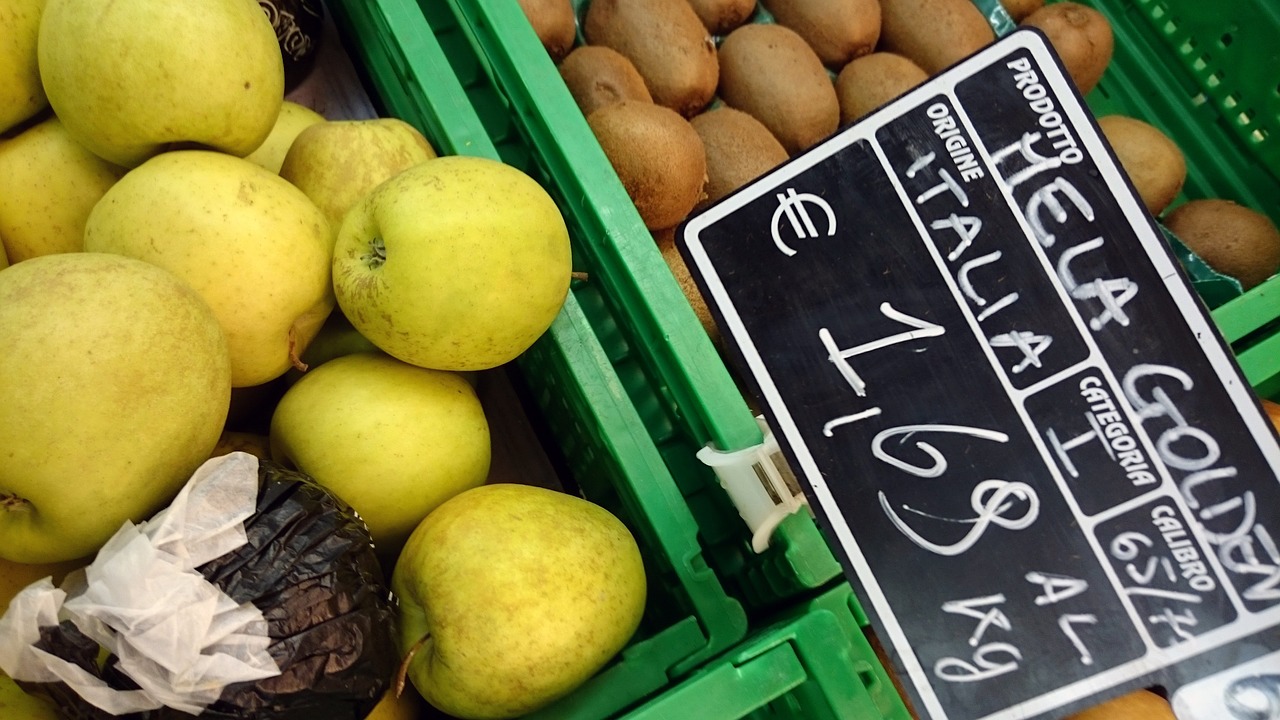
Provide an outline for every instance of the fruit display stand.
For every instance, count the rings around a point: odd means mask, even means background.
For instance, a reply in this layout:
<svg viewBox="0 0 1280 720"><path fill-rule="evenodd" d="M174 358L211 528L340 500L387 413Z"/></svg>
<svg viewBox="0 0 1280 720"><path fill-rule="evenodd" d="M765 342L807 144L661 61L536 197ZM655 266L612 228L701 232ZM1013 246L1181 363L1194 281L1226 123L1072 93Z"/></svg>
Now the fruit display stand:
<svg viewBox="0 0 1280 720"><path fill-rule="evenodd" d="M576 269L587 273L587 280L575 283L567 303L548 334L516 362L521 384L549 432L546 442L556 457L564 485L621 516L637 536L651 576L648 606L639 632L620 657L568 697L532 716L549 718L662 717L738 718L779 705L796 709L789 717L907 718L905 708L860 629L867 621L846 583L834 582L824 601L788 610L788 615L748 634L747 620L740 601L726 594L717 574L707 566L700 538L705 529L695 521L684 491L664 461L653 408L641 407L624 387L636 384L636 359L626 363L626 342L602 314L603 294L596 285L599 273L571 220ZM417 125L440 151L528 161L533 155L513 128L500 122L507 115L503 105L486 105L484 78L476 54L467 54L456 26L428 25L417 5L404 0L370 3L333 0L328 6L365 81L382 105L381 111ZM704 695L712 689L743 696L724 709L708 709ZM684 675L690 678L678 694L673 686ZM657 710L636 707L645 702L657 703ZM751 433L761 433L748 412ZM731 509L726 520L741 523ZM832 567L823 580L839 572ZM780 663L791 669L780 675ZM753 693L743 693L748 680Z"/></svg>
<svg viewBox="0 0 1280 720"><path fill-rule="evenodd" d="M775 531L767 550L754 552L752 532L697 451L707 446L731 451L760 444L762 434L730 372L703 331L552 64L513 0L381 0L375 3L330 0L329 6L384 111L417 125L442 151L497 157L539 179L561 205L573 237L575 269L585 272L549 335L517 362L522 380L551 431L547 442L559 452L570 484L628 520L663 577L655 579L645 624L623 656L584 687L536 717L601 718L721 717L717 697L727 697L723 717L908 717L861 632L835 633L867 622L821 533L807 512L792 513ZM1264 395L1275 395L1280 284L1275 279L1216 308L1214 315L1253 385Z"/></svg>

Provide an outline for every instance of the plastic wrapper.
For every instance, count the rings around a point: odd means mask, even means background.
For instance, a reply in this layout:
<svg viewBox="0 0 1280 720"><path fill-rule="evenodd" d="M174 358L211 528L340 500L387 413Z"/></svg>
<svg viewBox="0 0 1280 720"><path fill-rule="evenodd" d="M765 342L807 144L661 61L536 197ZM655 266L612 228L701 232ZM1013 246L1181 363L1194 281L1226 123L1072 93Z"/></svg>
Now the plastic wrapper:
<svg viewBox="0 0 1280 720"><path fill-rule="evenodd" d="M216 592L221 613L206 613L212 619L202 643L227 646L234 676L255 678L223 685L194 680L190 669L163 671L174 666L162 658L160 678L175 676L184 698L156 707L117 714L104 710L92 698L105 693L116 706L144 706L154 697L167 697L151 674L139 674L132 642L112 641L111 633L98 628L96 620L60 621L68 612L44 610L34 648L67 661L58 676L70 676L75 687L61 680L30 681L16 678L25 691L50 698L69 720L175 720L193 717L233 720L362 720L388 690L398 664L394 605L365 525L350 507L303 475L264 461L259 465L256 507L243 521L243 538L233 543L221 537L228 528L190 530L217 537L211 547L237 546L193 568ZM66 606L111 600L93 597L94 565L87 575L70 575L61 588L28 593L30 597L60 600L65 590ZM111 623L116 627L142 628L137 635L179 636L182 631L171 627L191 620L154 619L158 611L147 610ZM97 573L126 572L137 553L116 552L116 561L97 568ZM132 536L127 525L112 542L126 545ZM261 648L270 658L256 657L255 632L261 633ZM97 595L120 595L127 584L117 582L117 589ZM153 536L159 515L147 524ZM197 599L196 604L212 607L213 600ZM136 677L150 690L144 697ZM148 579L161 573L147 569Z"/></svg>

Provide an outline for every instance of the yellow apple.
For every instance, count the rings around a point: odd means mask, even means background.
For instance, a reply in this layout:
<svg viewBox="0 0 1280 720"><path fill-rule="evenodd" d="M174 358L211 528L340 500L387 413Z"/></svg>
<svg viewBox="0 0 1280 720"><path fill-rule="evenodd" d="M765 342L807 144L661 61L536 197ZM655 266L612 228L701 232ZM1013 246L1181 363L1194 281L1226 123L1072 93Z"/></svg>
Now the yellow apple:
<svg viewBox="0 0 1280 720"><path fill-rule="evenodd" d="M422 699L410 684L406 684L401 694L397 698L394 688L388 691L364 720L417 720L422 713Z"/></svg>
<svg viewBox="0 0 1280 720"><path fill-rule="evenodd" d="M115 164L131 167L174 145L202 145L243 157L261 145L276 121L284 96L283 60L271 23L255 0L202 0L194 3L169 0L48 0L41 20L38 53L41 81L56 115L62 119L71 135L93 152Z"/></svg>
<svg viewBox="0 0 1280 720"><path fill-rule="evenodd" d="M26 693L11 679L0 672L0 718L7 720L58 720L62 717L54 704L44 699Z"/></svg>
<svg viewBox="0 0 1280 720"><path fill-rule="evenodd" d="M244 158L274 173L279 173L285 157L298 134L308 127L326 121L323 116L310 108L294 102L285 100L281 107L279 115L270 133L264 142Z"/></svg>
<svg viewBox="0 0 1280 720"><path fill-rule="evenodd" d="M401 653L411 655L407 675L427 702L450 715L470 719L518 717L564 696L587 680L624 647L641 620L646 596L645 572L635 540L620 521L604 509L578 497L534 486L494 483L461 493L436 509L412 533L393 570L392 591L399 599Z"/></svg>
<svg viewBox="0 0 1280 720"><path fill-rule="evenodd" d="M520 170L496 161L475 157L452 156L430 160L402 172L378 187L349 211L339 231L333 259L333 283L341 310L361 334L390 355L420 367L459 371L488 369L513 360L545 332L561 308L568 291L571 272L570 244L565 222L554 201L538 183Z"/></svg>
<svg viewBox="0 0 1280 720"><path fill-rule="evenodd" d="M436 156L434 149L418 130L404 121L393 118L331 121L310 126L302 130L288 149L279 173L307 194L327 216L336 232L348 210L378 185L402 171Z"/></svg>
<svg viewBox="0 0 1280 720"><path fill-rule="evenodd" d="M85 221L93 207L107 190L125 173L125 169L106 162L73 140L57 117L50 117L9 139L0 139L0 236L10 261L16 263L36 256L82 250Z"/></svg>
<svg viewBox="0 0 1280 720"><path fill-rule="evenodd" d="M5 0L0 6L0 134L33 116L48 104L40 79L37 61L37 42L41 16L46 0Z"/></svg>
<svg viewBox="0 0 1280 720"><path fill-rule="evenodd" d="M214 447L225 421L230 397L230 366L225 337L210 309L189 286L160 268L129 258L88 252L42 256L0 271L0 348L4 348L4 362L0 364L0 469L0 557L23 563L57 562L91 555L127 520L142 521L167 504Z"/></svg>
<svg viewBox="0 0 1280 720"><path fill-rule="evenodd" d="M419 368L379 353L359 353L335 358L307 372L284 395L273 413L269 435L274 460L295 466L352 506L366 522L375 545L385 557L396 553L420 521L444 501L485 481L491 460L489 429L481 404L472 386L456 374Z"/></svg>
<svg viewBox="0 0 1280 720"><path fill-rule="evenodd" d="M59 585L68 572L86 566L92 558L83 558L56 563L21 563L0 558L0 615L2 615L12 599L25 587L46 577L51 577L54 584Z"/></svg>
<svg viewBox="0 0 1280 720"><path fill-rule="evenodd" d="M3 244L3 237L4 236L0 235L0 271L8 267L9 263Z"/></svg>
<svg viewBox="0 0 1280 720"><path fill-rule="evenodd" d="M259 385L282 375L313 338L334 305L330 277L330 230L324 216L306 196L280 177L244 159L213 151L190 150L165 152L128 173L97 203L86 224L84 250L128 255L163 267L189 283L211 307L226 332L231 355L233 386Z"/></svg>

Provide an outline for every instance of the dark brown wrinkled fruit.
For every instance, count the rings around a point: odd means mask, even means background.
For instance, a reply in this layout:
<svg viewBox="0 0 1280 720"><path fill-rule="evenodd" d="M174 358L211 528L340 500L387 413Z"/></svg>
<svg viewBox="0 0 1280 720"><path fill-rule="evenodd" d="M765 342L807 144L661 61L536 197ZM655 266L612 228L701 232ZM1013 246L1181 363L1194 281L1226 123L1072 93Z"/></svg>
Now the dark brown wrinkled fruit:
<svg viewBox="0 0 1280 720"><path fill-rule="evenodd" d="M1175 143L1157 128L1140 120L1120 115L1112 115L1098 118L1099 127L1108 141L1147 209L1152 215L1158 215L1176 198L1185 181L1187 170L1184 156Z"/></svg>
<svg viewBox="0 0 1280 720"><path fill-rule="evenodd" d="M608 47L587 45L576 48L560 63L559 72L584 117L604 106L624 100L632 100L651 103L652 97L642 78L631 62L624 56Z"/></svg>
<svg viewBox="0 0 1280 720"><path fill-rule="evenodd" d="M672 109L687 118L695 115L708 105L715 93L719 69L716 47L710 35L687 0L591 0L584 21L584 35L588 43L610 47L628 58L643 78L655 103Z"/></svg>
<svg viewBox="0 0 1280 720"><path fill-rule="evenodd" d="M790 154L800 153L835 131L839 122L839 107L833 83L817 55L798 34L786 27L774 24L748 24L732 32L721 44L721 71L719 95L727 105L748 113L765 125Z"/></svg>
<svg viewBox="0 0 1280 720"><path fill-rule="evenodd" d="M1227 200L1215 199L1186 201L1163 218L1164 225L1216 271L1238 279L1246 291L1274 275L1280 265L1280 233L1270 219L1256 211Z"/></svg>
<svg viewBox="0 0 1280 720"><path fill-rule="evenodd" d="M706 179L706 159L700 138L688 121L670 109L659 105L633 101L624 101L603 107L586 118L588 123L647 227L652 230L669 228L681 222L703 196Z"/></svg>
<svg viewBox="0 0 1280 720"><path fill-rule="evenodd" d="M1060 2L1047 5L1026 17L1019 25L1038 28L1044 33L1082 95L1092 90L1101 78L1113 55L1114 40L1111 24L1103 14L1093 8L1073 2Z"/></svg>
<svg viewBox="0 0 1280 720"><path fill-rule="evenodd" d="M880 0L882 20L880 49L900 54L910 59L931 76L993 42L995 38L993 29L974 3L969 0Z"/></svg>
<svg viewBox="0 0 1280 720"><path fill-rule="evenodd" d="M1044 6L1044 0L1001 0L1001 4L1012 19L1016 22L1020 22L1032 13Z"/></svg>
<svg viewBox="0 0 1280 720"><path fill-rule="evenodd" d="M756 8L756 0L688 0L690 5L703 23L707 30L714 35L724 35L741 25L751 18Z"/></svg>
<svg viewBox="0 0 1280 720"><path fill-rule="evenodd" d="M714 343L720 343L720 334L710 310L675 243L673 227L652 233L664 260L669 268L703 328Z"/></svg>
<svg viewBox="0 0 1280 720"><path fill-rule="evenodd" d="M825 65L837 69L854 59L873 51L880 36L881 12L879 0L763 0L766 7L774 16L777 22L797 32L813 49Z"/></svg>
<svg viewBox="0 0 1280 720"><path fill-rule="evenodd" d="M570 0L518 0L519 5L529 21L541 43L553 60L557 63L570 52L574 45L576 32L576 20L573 7Z"/></svg>
<svg viewBox="0 0 1280 720"><path fill-rule="evenodd" d="M785 161L788 156L787 152L765 126L749 114L729 107L720 107L700 114L690 122L701 139L705 151L707 171L706 198L697 205L702 207L722 198Z"/></svg>
<svg viewBox="0 0 1280 720"><path fill-rule="evenodd" d="M836 79L836 88L841 114L841 124L848 124L864 116L927 80L928 76L921 68L904 56L887 52L876 52L853 60L842 69Z"/></svg>

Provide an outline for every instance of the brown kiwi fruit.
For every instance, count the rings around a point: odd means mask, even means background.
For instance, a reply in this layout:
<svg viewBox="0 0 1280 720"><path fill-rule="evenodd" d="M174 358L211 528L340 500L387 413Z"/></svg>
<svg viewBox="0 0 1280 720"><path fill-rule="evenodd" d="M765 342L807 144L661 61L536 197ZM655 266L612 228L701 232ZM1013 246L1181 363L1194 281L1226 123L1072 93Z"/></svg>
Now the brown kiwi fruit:
<svg viewBox="0 0 1280 720"><path fill-rule="evenodd" d="M1140 689L1102 703L1070 716L1064 720L1176 720L1169 702L1160 696L1148 690Z"/></svg>
<svg viewBox="0 0 1280 720"><path fill-rule="evenodd" d="M1015 22L1020 22L1032 13L1044 6L1046 0L1001 0L1001 5Z"/></svg>
<svg viewBox="0 0 1280 720"><path fill-rule="evenodd" d="M714 35L724 35L743 24L752 16L756 8L756 0L687 0L703 23L708 32Z"/></svg>
<svg viewBox="0 0 1280 720"><path fill-rule="evenodd" d="M558 63L572 50L576 37L576 19L571 0L517 0L520 6L533 28L541 43L553 60Z"/></svg>
<svg viewBox="0 0 1280 720"><path fill-rule="evenodd" d="M691 124L702 140L706 155L707 173L706 198L698 204L699 209L725 196L788 159L786 150L762 123L749 114L726 106L704 112L692 119Z"/></svg>
<svg viewBox="0 0 1280 720"><path fill-rule="evenodd" d="M736 29L723 40L720 50L721 57L720 98L728 105L748 113L765 125L790 154L803 151L835 131L839 123L839 107L833 83L817 55L795 31L777 24L749 24Z"/></svg>
<svg viewBox="0 0 1280 720"><path fill-rule="evenodd" d="M716 90L719 68L715 43L687 0L591 0L584 19L584 35L588 43L611 47L629 59L643 78L655 103L672 109L686 117L695 115L708 105Z"/></svg>
<svg viewBox="0 0 1280 720"><path fill-rule="evenodd" d="M664 260L668 266L703 328L714 343L720 343L720 334L708 306L675 243L675 227L656 231L652 234Z"/></svg>
<svg viewBox="0 0 1280 720"><path fill-rule="evenodd" d="M864 116L927 80L928 76L923 69L904 56L887 52L875 52L851 61L838 74L835 84L840 110L841 124L848 124Z"/></svg>
<svg viewBox="0 0 1280 720"><path fill-rule="evenodd" d="M873 51L880 36L881 13L879 0L763 0L765 6L774 15L776 22L794 30L810 45L824 64L833 68L840 68L852 60Z"/></svg>
<svg viewBox="0 0 1280 720"><path fill-rule="evenodd" d="M707 173L705 154L700 137L688 121L671 109L650 103L626 100L600 108L586 117L588 123L647 227L651 229L662 229L677 226L703 197Z"/></svg>
<svg viewBox="0 0 1280 720"><path fill-rule="evenodd" d="M1073 2L1056 2L1045 6L1033 12L1020 22L1021 26L1038 28L1045 34L1081 94L1086 94L1092 90L1101 78L1113 54L1114 40L1111 24L1104 14L1093 8Z"/></svg>
<svg viewBox="0 0 1280 720"><path fill-rule="evenodd" d="M882 21L880 49L902 55L910 59L931 76L935 74L994 41L994 32L984 15L971 0L880 0Z"/></svg>
<svg viewBox="0 0 1280 720"><path fill-rule="evenodd" d="M1275 274L1280 265L1280 232L1268 217L1252 209L1221 199L1202 199L1189 201L1177 207L1163 218L1164 225L1212 268L1218 272L1238 279L1245 290L1256 286Z"/></svg>
<svg viewBox="0 0 1280 720"><path fill-rule="evenodd" d="M629 59L609 47L585 45L575 49L559 64L559 71L576 103L584 115L589 115L600 107L624 100L632 100L651 103L652 98L642 78Z"/></svg>
<svg viewBox="0 0 1280 720"><path fill-rule="evenodd" d="M1111 115L1098 118L1099 127L1131 180L1148 211L1154 215L1159 215L1175 198L1182 188L1187 172L1185 158L1176 144L1160 130L1142 121L1122 115Z"/></svg>

